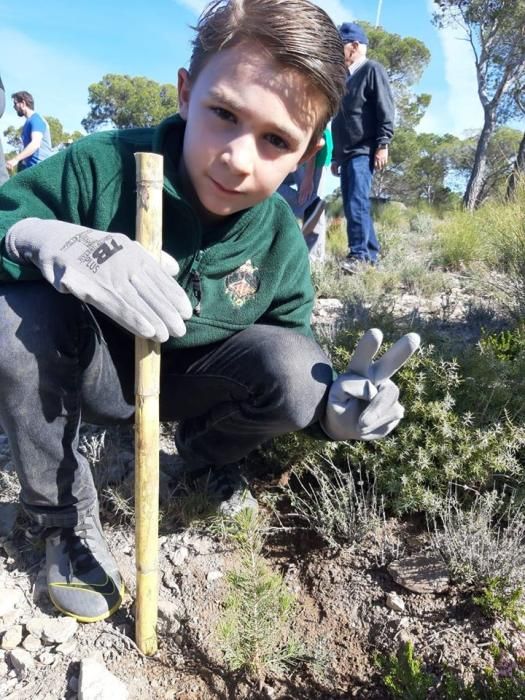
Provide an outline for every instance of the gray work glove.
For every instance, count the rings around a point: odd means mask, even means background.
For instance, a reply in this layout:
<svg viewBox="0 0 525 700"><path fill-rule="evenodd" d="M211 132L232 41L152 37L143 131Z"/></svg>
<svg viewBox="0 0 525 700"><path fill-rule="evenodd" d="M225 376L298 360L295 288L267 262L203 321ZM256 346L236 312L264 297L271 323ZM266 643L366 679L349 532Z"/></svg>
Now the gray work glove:
<svg viewBox="0 0 525 700"><path fill-rule="evenodd" d="M381 346L383 335L379 329L371 329L366 332L360 340L345 372L336 379L330 388L325 415L321 422L324 432L335 440L359 440L370 441L383 438L397 426L404 414L404 410L398 401L400 391L390 378L395 372L403 366L420 345L420 336L413 332L402 337L377 362L371 362Z"/></svg>
<svg viewBox="0 0 525 700"><path fill-rule="evenodd" d="M30 262L38 267L45 279L61 293L70 293L101 311L133 334L163 343L170 336L181 337L186 331L184 321L192 316L192 306L185 292L173 278L179 271L178 263L164 252L160 264L141 246L123 234L103 232L60 221L27 218L11 226L5 238L7 255L14 261L22 264Z"/></svg>

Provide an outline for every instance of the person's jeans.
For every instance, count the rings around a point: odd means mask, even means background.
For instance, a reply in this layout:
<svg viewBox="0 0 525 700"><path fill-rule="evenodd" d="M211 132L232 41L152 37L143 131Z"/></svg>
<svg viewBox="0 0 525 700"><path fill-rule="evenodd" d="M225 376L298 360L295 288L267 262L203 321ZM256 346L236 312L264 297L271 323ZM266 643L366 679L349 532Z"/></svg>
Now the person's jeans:
<svg viewBox="0 0 525 700"><path fill-rule="evenodd" d="M307 208L317 199L318 195L319 186L323 172L324 167L319 167L315 168L313 176L313 185L312 194L304 203L300 204L298 200L299 188L304 177L305 169L304 164L297 168L297 170L289 174L277 190L277 191L288 203L296 217L302 219Z"/></svg>
<svg viewBox="0 0 525 700"><path fill-rule="evenodd" d="M47 282L0 283L0 424L6 432L21 485L21 501L30 515L43 526L72 527L77 521L78 513L92 507L97 497L88 463L78 449L80 420L103 425L132 421L134 412L134 337L72 296L57 293ZM180 420L176 438L180 454L195 466L222 465L241 459L269 438L303 428L317 421L324 410L327 390L332 380L331 364L316 342L285 328L256 324L220 343L188 350L168 350L162 353L160 408L162 420Z"/></svg>
<svg viewBox="0 0 525 700"><path fill-rule="evenodd" d="M345 215L347 223L347 232L350 256L366 261L376 263L380 247L373 224L370 206L370 194L373 172L373 163L368 155L361 155L352 158L342 164L340 173L341 179L341 190Z"/></svg>

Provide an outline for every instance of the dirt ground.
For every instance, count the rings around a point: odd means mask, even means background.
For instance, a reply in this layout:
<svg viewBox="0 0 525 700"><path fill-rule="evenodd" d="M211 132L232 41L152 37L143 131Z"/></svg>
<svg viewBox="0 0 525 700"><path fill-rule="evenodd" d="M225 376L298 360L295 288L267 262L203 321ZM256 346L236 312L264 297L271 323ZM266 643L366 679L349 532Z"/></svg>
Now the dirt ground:
<svg viewBox="0 0 525 700"><path fill-rule="evenodd" d="M39 653L34 654L34 668L22 679L12 669L0 681L0 697L12 699L74 700L78 695L79 661L97 652L109 671L124 682L131 700L196 700L260 698L299 699L388 698L375 658L393 653L403 641L412 640L418 653L430 669L451 668L458 676L467 677L490 663L491 628L471 603L451 585L442 593L414 593L395 583L387 568L389 561L429 550L423 522L389 520L382 533L372 533L357 547L332 551L308 532L271 529L263 552L272 569L282 574L288 589L297 597L298 605L292 630L315 663L303 662L290 672L256 683L227 670L216 629L227 591L227 573L238 565L239 554L230 543L205 531L181 530L161 533L159 562L160 590L159 650L153 658L144 658L134 643L134 619L133 602L135 586L134 540L132 527L111 525L106 518L104 525L109 544L117 560L128 590L123 608L107 621L79 626L74 637L74 648L64 655L49 645L42 663ZM0 632L41 615L56 616L42 585L43 550L28 541L19 526L11 534L0 539L0 587L21 589L24 599L7 621L0 618ZM387 595L396 592L404 610L389 608ZM9 652L2 652L9 670ZM9 455L4 453L4 467Z"/></svg>
<svg viewBox="0 0 525 700"><path fill-rule="evenodd" d="M103 521L109 544L120 566L128 591L123 607L110 620L78 627L67 653L60 652L55 644L31 653L35 665L23 676L12 668L9 650L0 651L0 697L12 700L76 700L80 660L97 653L109 671L124 683L131 700L241 700L251 698L323 700L388 698L376 659L395 652L403 641L412 640L418 655L432 671L448 667L459 677L468 678L491 663L489 649L494 631L472 603L451 584L439 593L414 593L395 583L386 565L393 559L429 551L425 525L417 520L386 523L388 541L396 546L385 551L385 533L372 535L357 547L332 551L305 531L270 530L264 553L271 567L283 575L289 590L298 598L298 609L293 621L294 632L316 663L300 663L294 670L254 683L240 673L228 672L216 629L227 591L227 573L238 564L238 552L231 545L205 531L174 530L161 532L159 561L161 617L159 623L159 650L153 658L145 658L135 646L133 600L135 585L134 536L130 525L119 526L106 517ZM14 611L0 619L0 643L8 628L21 624L25 637L27 621L42 615L55 616L42 584L43 550L27 540L22 527L11 527L7 518L8 531L0 534L0 588L18 588L24 596ZM0 500L0 523L18 496L8 477L12 466L6 437L0 434L0 470L6 474ZM397 604L392 606L387 596L397 593ZM122 480L128 477L123 459Z"/></svg>

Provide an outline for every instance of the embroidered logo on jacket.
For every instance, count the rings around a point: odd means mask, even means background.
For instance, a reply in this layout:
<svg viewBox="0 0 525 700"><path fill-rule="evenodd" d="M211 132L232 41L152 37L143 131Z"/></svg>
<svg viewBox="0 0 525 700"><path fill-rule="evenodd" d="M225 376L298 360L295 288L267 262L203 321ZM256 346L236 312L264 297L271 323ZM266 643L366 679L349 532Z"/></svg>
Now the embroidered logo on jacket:
<svg viewBox="0 0 525 700"><path fill-rule="evenodd" d="M259 287L260 281L258 269L253 266L251 260L247 260L242 266L226 277L225 282L226 288L226 292L235 306L243 306L246 301L256 293Z"/></svg>

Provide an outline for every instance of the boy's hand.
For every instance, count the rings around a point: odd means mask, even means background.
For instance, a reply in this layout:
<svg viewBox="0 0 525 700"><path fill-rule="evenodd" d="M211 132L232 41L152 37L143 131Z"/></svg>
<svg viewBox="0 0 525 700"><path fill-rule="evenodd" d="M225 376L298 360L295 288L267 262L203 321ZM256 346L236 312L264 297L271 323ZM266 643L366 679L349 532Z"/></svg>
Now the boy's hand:
<svg viewBox="0 0 525 700"><path fill-rule="evenodd" d="M163 343L170 336L181 337L186 331L184 321L192 316L192 306L185 292L173 278L179 271L177 262L164 252L160 264L143 248L123 234L103 232L59 221L27 218L12 226L5 239L6 250L10 258L19 263L31 262L37 266L46 280L60 292L72 294L81 300L97 308L133 334Z"/></svg>
<svg viewBox="0 0 525 700"><path fill-rule="evenodd" d="M395 372L403 366L420 345L420 336L415 333L409 333L396 342L377 362L371 362L381 346L383 336L381 330L373 329L366 332L359 342L348 366L347 371L336 379L330 388L325 416L321 423L324 430L334 440L375 440L384 437L397 426L404 414L404 410L398 401L399 390L390 378Z"/></svg>

